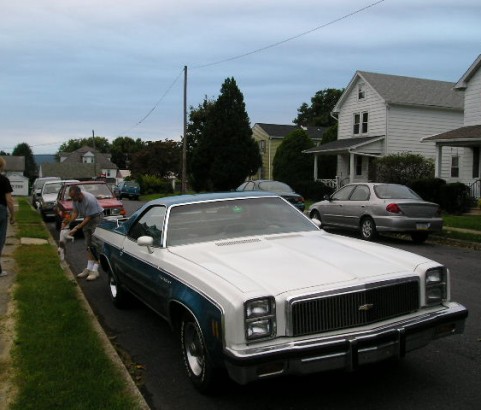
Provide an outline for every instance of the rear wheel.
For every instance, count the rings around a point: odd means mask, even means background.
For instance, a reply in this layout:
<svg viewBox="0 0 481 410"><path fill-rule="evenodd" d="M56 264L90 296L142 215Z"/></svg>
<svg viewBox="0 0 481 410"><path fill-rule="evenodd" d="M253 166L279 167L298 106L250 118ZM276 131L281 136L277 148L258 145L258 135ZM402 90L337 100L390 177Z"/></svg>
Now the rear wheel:
<svg viewBox="0 0 481 410"><path fill-rule="evenodd" d="M429 233L427 232L412 232L411 235L413 242L418 243L422 243L426 241L428 237Z"/></svg>
<svg viewBox="0 0 481 410"><path fill-rule="evenodd" d="M366 217L362 219L360 229L361 227L361 235L364 240L371 241L375 239L377 235L377 232L374 220L370 217Z"/></svg>
<svg viewBox="0 0 481 410"><path fill-rule="evenodd" d="M202 392L208 392L212 386L215 372L213 367L209 359L205 345L204 338L202 331L194 317L189 314L185 314L182 319L180 330L180 338L183 360L189 378L195 387Z"/></svg>
<svg viewBox="0 0 481 410"><path fill-rule="evenodd" d="M310 216L311 219L316 219L322 222L321 219L321 217L319 211L318 211L314 209L314 210L311 211Z"/></svg>

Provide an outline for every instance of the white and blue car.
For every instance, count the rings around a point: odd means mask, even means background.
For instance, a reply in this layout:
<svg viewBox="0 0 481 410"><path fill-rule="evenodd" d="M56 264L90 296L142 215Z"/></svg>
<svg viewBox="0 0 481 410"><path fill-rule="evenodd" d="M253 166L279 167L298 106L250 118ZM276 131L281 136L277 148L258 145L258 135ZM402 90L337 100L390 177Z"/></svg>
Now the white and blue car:
<svg viewBox="0 0 481 410"><path fill-rule="evenodd" d="M178 334L188 376L199 390L206 391L215 386L216 375L225 370L234 381L243 384L263 378L291 374L305 374L335 369L353 370L362 365L392 358L398 358L441 337L462 333L468 312L464 306L450 300L450 272L445 266L415 254L376 244L324 232L319 226L278 195L264 192L230 192L232 193L188 195L163 198L149 202L124 221L104 221L95 231L95 249L109 278L109 289L114 305L124 305L131 293L168 321Z"/></svg>

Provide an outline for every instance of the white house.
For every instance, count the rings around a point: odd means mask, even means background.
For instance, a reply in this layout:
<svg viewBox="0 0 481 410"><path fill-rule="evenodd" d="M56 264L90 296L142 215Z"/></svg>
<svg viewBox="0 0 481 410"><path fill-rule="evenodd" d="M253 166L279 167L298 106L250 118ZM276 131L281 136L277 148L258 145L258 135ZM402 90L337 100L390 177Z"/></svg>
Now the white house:
<svg viewBox="0 0 481 410"><path fill-rule="evenodd" d="M338 119L338 140L303 151L315 155L314 179L317 179L317 162L322 155L337 155L337 178L340 183L375 180L374 169L371 163L374 158L386 155L407 152L423 155L427 158L435 159L436 155L435 143L422 143L421 138L463 126L464 93L453 91L454 83L408 77L357 71L338 101L332 112Z"/></svg>
<svg viewBox="0 0 481 410"><path fill-rule="evenodd" d="M458 81L454 88L460 95L464 95L464 117L463 126L450 131L423 138L424 143L436 143L436 176L449 181L460 181L471 187L472 197L480 198L481 174L480 170L481 166L480 152L481 148L481 54Z"/></svg>

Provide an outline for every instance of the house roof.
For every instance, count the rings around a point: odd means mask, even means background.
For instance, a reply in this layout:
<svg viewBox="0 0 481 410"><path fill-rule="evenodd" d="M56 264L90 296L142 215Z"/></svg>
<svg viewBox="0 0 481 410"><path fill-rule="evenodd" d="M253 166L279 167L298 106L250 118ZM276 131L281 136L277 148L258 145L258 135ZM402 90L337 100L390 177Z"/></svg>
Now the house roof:
<svg viewBox="0 0 481 410"><path fill-rule="evenodd" d="M296 125L282 125L276 124L256 123L256 125L263 129L271 138L277 138L281 139L285 137L292 132L297 130L302 129L306 132L311 139L316 140L321 140L324 133L327 127L320 127L314 126L300 127Z"/></svg>
<svg viewBox="0 0 481 410"><path fill-rule="evenodd" d="M25 170L25 157L23 156L13 156L9 155L7 156L3 156L4 159L6 163L5 170L7 172L24 172Z"/></svg>
<svg viewBox="0 0 481 410"><path fill-rule="evenodd" d="M82 157L86 154L90 152L95 155L95 161L100 168L117 169L117 166L110 161L111 155L102 153L91 147L87 146L84 146L74 151L69 153L67 152L63 152L58 155L63 158L62 163L73 163L77 164L82 163Z"/></svg>
<svg viewBox="0 0 481 410"><path fill-rule="evenodd" d="M385 136L373 136L371 137L359 137L336 140L319 146L310 148L301 152L305 153L313 153L320 154L331 155L348 152L377 141L383 140Z"/></svg>
<svg viewBox="0 0 481 410"><path fill-rule="evenodd" d="M463 75L455 85L455 89L460 90L464 90L467 86L467 84L475 73L477 72L480 67L481 69L481 55L478 56L478 57Z"/></svg>
<svg viewBox="0 0 481 410"><path fill-rule="evenodd" d="M62 179L91 179L97 175L101 170L99 164L87 163L86 164L80 163L67 163L63 162L61 163L45 163L40 166L41 170L41 174L43 177L56 176L60 177Z"/></svg>
<svg viewBox="0 0 481 410"><path fill-rule="evenodd" d="M450 145L461 145L468 146L472 144L478 146L481 141L481 125L475 125L471 126L466 126L462 127L446 132L427 137L425 137L420 141L427 142L446 143Z"/></svg>
<svg viewBox="0 0 481 410"><path fill-rule="evenodd" d="M341 106L356 84L359 78L369 84L387 104L398 105L417 106L448 109L460 111L464 110L464 97L463 93L459 93L454 90L455 83L433 80L368 72L364 71L357 71L353 78L332 111L336 113L339 112Z"/></svg>

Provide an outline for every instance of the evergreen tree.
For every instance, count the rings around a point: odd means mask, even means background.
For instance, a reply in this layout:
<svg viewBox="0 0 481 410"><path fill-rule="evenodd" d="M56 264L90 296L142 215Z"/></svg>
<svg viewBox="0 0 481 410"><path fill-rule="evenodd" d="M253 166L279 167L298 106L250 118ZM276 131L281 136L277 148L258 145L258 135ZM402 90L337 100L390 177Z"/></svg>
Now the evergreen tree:
<svg viewBox="0 0 481 410"><path fill-rule="evenodd" d="M249 176L254 174L261 164L261 158L257 144L253 138L243 96L233 78L227 78L222 86L220 95L209 111L206 120L204 131L198 140L197 145L193 150L191 160L192 185L195 190L222 191L234 189Z"/></svg>
<svg viewBox="0 0 481 410"><path fill-rule="evenodd" d="M313 142L304 130L300 129L292 132L285 137L276 152L273 162L273 173L274 179L284 182L293 187L297 186L300 181L305 181L312 180L313 174L313 156L301 152L314 146Z"/></svg>
<svg viewBox="0 0 481 410"><path fill-rule="evenodd" d="M12 156L25 156L25 167L24 176L29 178L31 184L38 175L37 165L35 161L31 147L26 143L21 143L14 147L12 152Z"/></svg>

